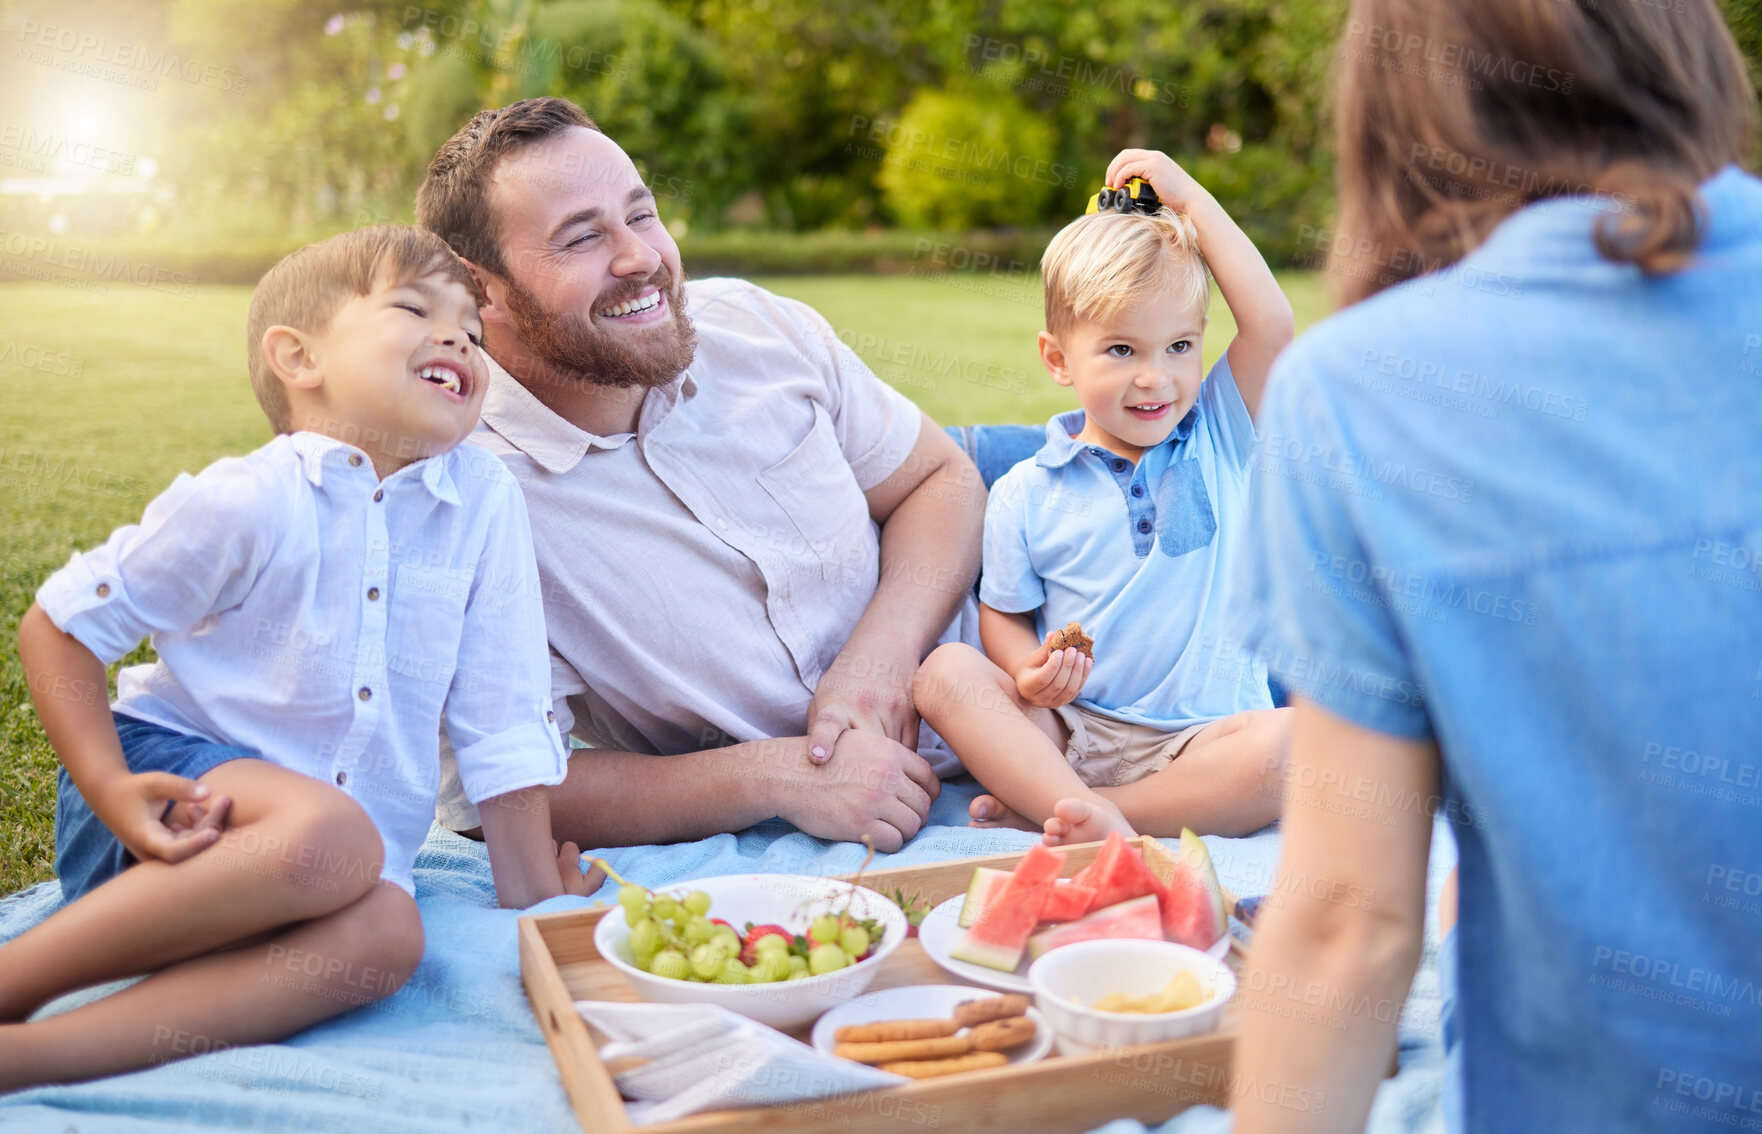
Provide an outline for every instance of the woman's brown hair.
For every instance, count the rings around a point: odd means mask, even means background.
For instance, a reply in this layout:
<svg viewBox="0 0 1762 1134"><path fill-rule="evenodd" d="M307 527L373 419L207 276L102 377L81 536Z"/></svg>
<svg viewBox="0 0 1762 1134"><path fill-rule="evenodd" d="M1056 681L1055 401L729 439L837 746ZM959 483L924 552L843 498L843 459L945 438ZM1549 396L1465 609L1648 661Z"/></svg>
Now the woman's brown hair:
<svg viewBox="0 0 1762 1134"><path fill-rule="evenodd" d="M1341 302L1353 303L1395 283L1455 262L1481 242L1504 217L1535 200L1564 195L1600 195L1616 207L1597 222L1596 245L1604 257L1657 275L1681 268L1699 242L1702 222L1696 186L1720 168L1747 155L1755 127L1755 104L1741 55L1712 0L1353 0L1337 60L1338 232L1331 235L1328 267Z"/></svg>

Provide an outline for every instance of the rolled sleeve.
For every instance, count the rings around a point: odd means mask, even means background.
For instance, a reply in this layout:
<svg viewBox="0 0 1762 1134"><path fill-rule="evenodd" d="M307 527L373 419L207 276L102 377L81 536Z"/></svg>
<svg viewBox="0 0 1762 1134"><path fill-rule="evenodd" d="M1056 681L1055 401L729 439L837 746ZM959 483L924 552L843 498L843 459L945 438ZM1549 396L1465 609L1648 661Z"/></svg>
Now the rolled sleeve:
<svg viewBox="0 0 1762 1134"><path fill-rule="evenodd" d="M524 500L510 475L505 484L506 498L496 507L465 610L457 664L445 709L447 730L465 797L475 803L530 786L561 784L566 773L566 754L551 703L549 654L538 574Z"/></svg>
<svg viewBox="0 0 1762 1134"><path fill-rule="evenodd" d="M194 477L184 474L148 506L140 523L119 528L102 546L75 556L39 588L35 599L58 628L72 636L106 664L116 662L153 634L187 629L213 611L235 604L249 589L273 544L275 525L282 510L269 506L263 484L245 460L228 458Z"/></svg>
<svg viewBox="0 0 1762 1134"><path fill-rule="evenodd" d="M1248 519L1254 552L1250 555L1236 614L1244 643L1266 661L1269 671L1302 697L1359 726L1404 738L1425 739L1433 735L1423 693L1388 607L1359 595L1354 588L1330 586L1317 565L1334 561L1371 562L1351 513L1349 485L1337 483L1326 471L1279 445L1261 453L1253 475ZM1310 443L1339 446L1338 430L1314 386L1288 352L1275 369L1261 413L1266 437L1303 438L1305 452Z"/></svg>
<svg viewBox="0 0 1762 1134"><path fill-rule="evenodd" d="M777 296L804 339L807 353L824 376L828 396L827 407L838 442L861 490L867 492L897 471L915 447L921 428L923 414L911 400L882 381L836 333L819 312L799 301Z"/></svg>
<svg viewBox="0 0 1762 1134"><path fill-rule="evenodd" d="M987 606L1004 613L1024 613L1036 610L1045 603L1044 581L1034 569L1030 552L1023 499L1025 492L1024 480L1016 469L997 480L990 494L985 515L980 600Z"/></svg>

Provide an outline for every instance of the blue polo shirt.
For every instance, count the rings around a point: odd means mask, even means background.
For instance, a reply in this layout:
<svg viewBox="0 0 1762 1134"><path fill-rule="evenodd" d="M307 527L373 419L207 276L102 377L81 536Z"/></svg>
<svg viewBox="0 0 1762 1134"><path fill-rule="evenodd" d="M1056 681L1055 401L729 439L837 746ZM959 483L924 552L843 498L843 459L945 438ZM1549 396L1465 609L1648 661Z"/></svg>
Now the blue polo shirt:
<svg viewBox="0 0 1762 1134"><path fill-rule="evenodd" d="M1263 663L1217 648L1227 580L1240 569L1242 514L1255 429L1224 355L1203 381L1196 403L1163 443L1145 451L1137 463L1074 439L1086 422L1081 409L1056 416L1047 425L1045 444L1034 458L1016 465L993 485L986 515L980 601L1004 613L1034 612L1038 634L1077 620L1094 639L1095 666L1076 704L1100 714L1173 732L1248 709L1272 707Z"/></svg>
<svg viewBox="0 0 1762 1134"><path fill-rule="evenodd" d="M1655 278L1599 258L1590 236L1599 205L1592 198L1554 199L1516 212L1456 267L1394 287L1315 326L1280 357L1265 397L1251 511L1250 641L1298 694L1369 730L1437 741L1446 778L1441 808L1460 846L1458 1130L1602 1131L1762 1129L1762 183L1732 166L1704 184L1705 238L1685 271Z"/></svg>

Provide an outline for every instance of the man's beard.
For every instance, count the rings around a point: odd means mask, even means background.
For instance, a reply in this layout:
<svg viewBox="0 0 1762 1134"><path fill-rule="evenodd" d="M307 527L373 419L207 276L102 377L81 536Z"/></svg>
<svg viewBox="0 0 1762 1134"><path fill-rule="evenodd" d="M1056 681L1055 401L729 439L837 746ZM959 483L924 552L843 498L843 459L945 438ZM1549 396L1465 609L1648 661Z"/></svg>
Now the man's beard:
<svg viewBox="0 0 1762 1134"><path fill-rule="evenodd" d="M641 336L623 336L595 326L591 315L551 311L513 277L506 278L507 306L523 350L551 372L551 377L608 387L648 389L665 385L685 370L694 356L697 335L685 308L684 285L675 282L664 264L649 279L595 299L595 309L613 307L655 286L665 295L671 317L670 322L654 326Z"/></svg>

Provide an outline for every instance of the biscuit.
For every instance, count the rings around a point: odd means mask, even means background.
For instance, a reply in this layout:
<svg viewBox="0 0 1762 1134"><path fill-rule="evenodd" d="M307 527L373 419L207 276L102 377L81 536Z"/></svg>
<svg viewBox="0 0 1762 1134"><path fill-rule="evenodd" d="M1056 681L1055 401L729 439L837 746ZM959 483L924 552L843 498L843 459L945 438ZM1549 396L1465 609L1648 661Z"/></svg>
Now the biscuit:
<svg viewBox="0 0 1762 1134"><path fill-rule="evenodd" d="M865 1043L907 1041L950 1036L959 1030L960 1025L951 1019L908 1019L891 1021L879 1021L867 1024L846 1026L836 1030L834 1038L837 1043Z"/></svg>
<svg viewBox="0 0 1762 1134"><path fill-rule="evenodd" d="M1029 999L1026 995L1012 993L1003 996L967 1001L957 1006L953 1017L962 1027L972 1027L989 1021L1024 1015L1029 1007Z"/></svg>
<svg viewBox="0 0 1762 1134"><path fill-rule="evenodd" d="M1075 648L1093 661L1093 638L1085 634L1080 623L1073 621L1061 629L1052 632L1048 641L1049 648L1054 651L1067 648Z"/></svg>
<svg viewBox="0 0 1762 1134"><path fill-rule="evenodd" d="M956 1057L924 1061L899 1061L880 1064L879 1069L915 1079L930 1078L1007 1065L1008 1057L999 1052L979 1051Z"/></svg>
<svg viewBox="0 0 1762 1134"><path fill-rule="evenodd" d="M1028 1043L1035 1037L1036 1027L1034 1020L1026 1016L1017 1016L987 1022L970 1028L967 1036L974 1050L983 1052L990 1051L1002 1052Z"/></svg>
<svg viewBox="0 0 1762 1134"><path fill-rule="evenodd" d="M933 1038L884 1042L852 1043L837 1043L833 1052L838 1057L866 1064L877 1064L899 1061L927 1060L966 1054L972 1048L967 1036L946 1036Z"/></svg>

